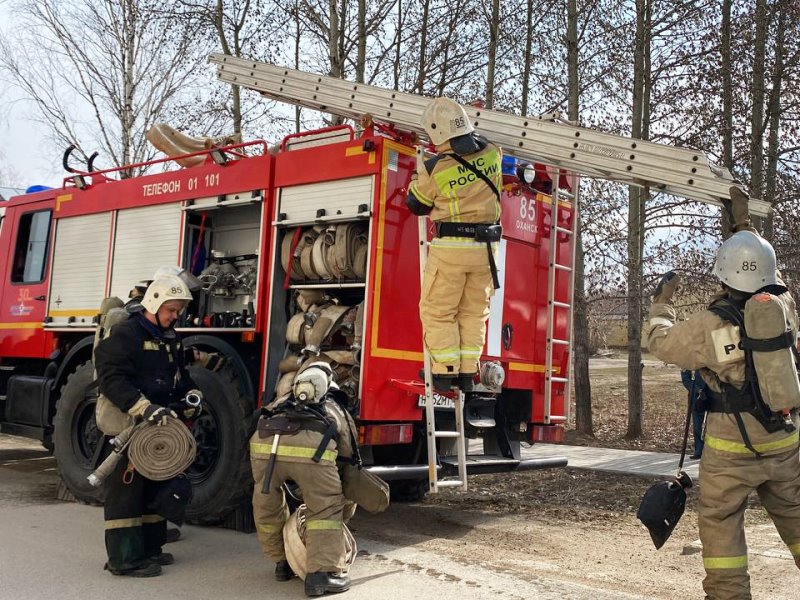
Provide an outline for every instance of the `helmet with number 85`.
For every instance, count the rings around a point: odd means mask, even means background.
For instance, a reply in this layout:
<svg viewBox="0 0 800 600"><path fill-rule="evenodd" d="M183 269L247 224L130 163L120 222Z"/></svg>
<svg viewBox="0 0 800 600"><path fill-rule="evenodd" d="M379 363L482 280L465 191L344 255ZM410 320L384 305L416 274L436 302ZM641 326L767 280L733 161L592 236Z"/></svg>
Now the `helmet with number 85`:
<svg viewBox="0 0 800 600"><path fill-rule="evenodd" d="M145 310L153 314L157 313L162 305L166 302L174 300L179 300L184 302L184 307L187 302L193 299L187 285L180 277L173 275L163 275L152 282L147 289L141 303Z"/></svg>
<svg viewBox="0 0 800 600"><path fill-rule="evenodd" d="M774 249L768 242L758 235L750 231L741 231L734 234L723 243L718 251L714 267L714 273L726 286L742 292L753 293L766 286L779 284L776 273L776 257Z"/></svg>

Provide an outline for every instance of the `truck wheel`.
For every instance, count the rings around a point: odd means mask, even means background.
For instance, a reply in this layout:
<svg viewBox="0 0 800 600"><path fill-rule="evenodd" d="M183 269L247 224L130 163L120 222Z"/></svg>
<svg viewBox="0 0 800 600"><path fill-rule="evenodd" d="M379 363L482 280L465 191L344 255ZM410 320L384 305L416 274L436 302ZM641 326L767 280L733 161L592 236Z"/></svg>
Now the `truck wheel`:
<svg viewBox="0 0 800 600"><path fill-rule="evenodd" d="M102 439L102 434L97 428L95 418L95 407L97 399L97 388L88 389L94 378L94 370L92 362L88 361L77 368L68 378L62 389L55 410L53 440L55 447L55 456L59 473L65 485L78 501L89 503L101 503L103 498L102 489L91 486L86 478L93 471L92 462L97 445Z"/></svg>
<svg viewBox="0 0 800 600"><path fill-rule="evenodd" d="M429 490L429 484L428 479L417 479L413 480L403 480L389 481L391 500L397 502L414 502L422 500Z"/></svg>
<svg viewBox="0 0 800 600"><path fill-rule="evenodd" d="M189 370L192 378L204 394L203 413L191 423L191 431L197 442L197 458L186 472L193 485L193 498L187 510L187 520L202 524L215 524L220 522L252 492L252 479L249 460L249 438L252 426L251 414L254 404L245 394L238 383L234 370L228 366L215 374L203 368L191 366Z"/></svg>

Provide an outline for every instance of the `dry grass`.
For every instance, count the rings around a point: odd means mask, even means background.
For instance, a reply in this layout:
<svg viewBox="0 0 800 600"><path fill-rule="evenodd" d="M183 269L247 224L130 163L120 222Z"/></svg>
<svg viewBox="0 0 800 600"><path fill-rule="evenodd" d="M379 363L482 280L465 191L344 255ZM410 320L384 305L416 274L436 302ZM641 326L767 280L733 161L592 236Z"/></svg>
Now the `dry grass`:
<svg viewBox="0 0 800 600"><path fill-rule="evenodd" d="M681 448L687 408L687 393L681 382L680 371L677 367L665 365L649 356L644 357L643 385L644 405L644 434L641 439L626 440L628 406L627 377L627 357L623 353L609 357L590 361L590 376L592 388L592 407L595 438L591 438L577 433L574 429L574 403L567 434L567 443L573 444L653 451L679 452ZM692 438L689 432L689 447L691 451Z"/></svg>

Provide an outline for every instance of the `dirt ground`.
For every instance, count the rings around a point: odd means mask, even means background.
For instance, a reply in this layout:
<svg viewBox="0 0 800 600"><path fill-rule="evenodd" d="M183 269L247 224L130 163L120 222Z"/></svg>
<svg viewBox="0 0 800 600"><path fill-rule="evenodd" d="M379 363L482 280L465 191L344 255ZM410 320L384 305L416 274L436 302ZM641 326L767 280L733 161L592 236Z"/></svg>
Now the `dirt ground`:
<svg viewBox="0 0 800 600"><path fill-rule="evenodd" d="M469 492L447 490L412 504L396 504L384 515L360 515L353 521L356 531L394 544L409 545L440 553L465 564L476 564L526 582L542 577L587 584L610 592L628 593L649 598L702 598L703 569L697 530L697 489L690 490L686 513L664 548L656 552L647 532L634 516L643 493L654 480L567 469L474 477ZM596 439L569 434L567 443L662 451L679 451L687 398L677 369L647 358L645 362L645 438L634 442L624 440L627 410L626 357L593 360L591 365ZM755 497L746 515L753 595L754 599L785 600L798 598L800 574Z"/></svg>

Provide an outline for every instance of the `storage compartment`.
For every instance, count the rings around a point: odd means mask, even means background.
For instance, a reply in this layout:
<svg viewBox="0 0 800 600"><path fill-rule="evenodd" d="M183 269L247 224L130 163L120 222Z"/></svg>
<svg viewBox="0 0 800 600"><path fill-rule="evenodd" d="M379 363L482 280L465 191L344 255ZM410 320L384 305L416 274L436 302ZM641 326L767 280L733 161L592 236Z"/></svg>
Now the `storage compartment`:
<svg viewBox="0 0 800 600"><path fill-rule="evenodd" d="M292 227L276 227L276 262L274 272L269 349L268 382L268 400L288 394L297 373L313 361L324 361L331 365L337 385L348 396L348 410L358 415L361 381L361 350L363 341L365 288L369 270L369 220L354 220Z"/></svg>
<svg viewBox="0 0 800 600"><path fill-rule="evenodd" d="M184 326L190 328L254 328L258 295L259 250L261 241L262 205L259 201L231 206L214 207L192 206L187 212L183 265L202 282L202 290L195 295L186 312Z"/></svg>

